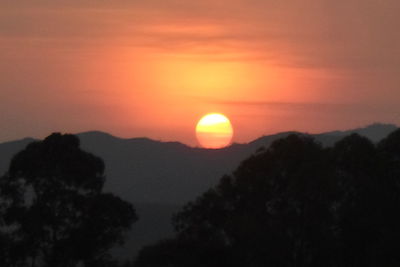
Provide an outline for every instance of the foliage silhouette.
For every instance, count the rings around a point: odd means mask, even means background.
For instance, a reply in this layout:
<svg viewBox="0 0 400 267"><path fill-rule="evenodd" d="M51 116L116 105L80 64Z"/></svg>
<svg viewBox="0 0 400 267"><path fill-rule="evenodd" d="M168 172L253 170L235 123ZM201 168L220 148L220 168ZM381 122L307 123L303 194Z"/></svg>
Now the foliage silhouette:
<svg viewBox="0 0 400 267"><path fill-rule="evenodd" d="M267 149L260 150L242 163L231 176L225 175L216 187L210 189L194 201L187 204L172 220L177 234L173 239L161 241L154 245L143 248L136 261L135 267L180 266L273 266L280 267L319 266L399 266L398 243L400 231L400 131L399 129L376 145L367 139L356 134L346 137L330 148L324 148L307 135L292 135L276 141Z"/></svg>
<svg viewBox="0 0 400 267"><path fill-rule="evenodd" d="M118 242L123 242L122 234L138 219L132 205L111 194L102 193L104 181L104 164L101 159L80 149L79 139L72 135L63 135L56 133L51 135L42 141L31 143L23 150L14 156L10 164L8 172L0 179L0 197L1 225L4 233L9 233L11 240L7 249L1 249L1 253L5 253L8 261L6 266L61 266L70 267L80 264L87 266L105 266L112 261L108 250Z"/></svg>

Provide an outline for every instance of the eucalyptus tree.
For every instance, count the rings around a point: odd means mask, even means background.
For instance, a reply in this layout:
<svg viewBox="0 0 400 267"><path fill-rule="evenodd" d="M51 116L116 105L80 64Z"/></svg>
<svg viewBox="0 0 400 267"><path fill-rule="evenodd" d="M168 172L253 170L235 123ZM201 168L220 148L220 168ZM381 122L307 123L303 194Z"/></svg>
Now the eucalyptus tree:
<svg viewBox="0 0 400 267"><path fill-rule="evenodd" d="M12 243L7 251L11 264L18 266L63 266L67 267L82 264L86 266L100 266L102 262L111 262L111 257L108 250L117 243L123 241L123 233L137 220L137 216L132 205L116 196L102 191L105 180L104 172L105 166L102 159L80 149L80 143L78 138L72 135L55 133L41 141L37 141L30 144L12 158L8 171L0 180L0 195L2 206L3 229L11 235Z"/></svg>

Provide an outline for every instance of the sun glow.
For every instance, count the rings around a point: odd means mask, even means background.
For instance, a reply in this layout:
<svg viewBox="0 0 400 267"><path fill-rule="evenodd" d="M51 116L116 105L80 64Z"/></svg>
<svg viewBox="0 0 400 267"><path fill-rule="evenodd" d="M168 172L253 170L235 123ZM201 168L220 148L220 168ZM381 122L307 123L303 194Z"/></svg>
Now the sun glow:
<svg viewBox="0 0 400 267"><path fill-rule="evenodd" d="M252 66L244 63L219 60L204 57L203 59L187 57L187 58L182 55L176 55L176 57L163 57L162 62L154 62L152 69L158 78L156 82L158 87L167 89L168 94L174 96L181 95L192 97L201 98L224 99L228 95L234 98L242 98L258 86L257 81L259 81L258 75ZM246 92L242 89L245 88Z"/></svg>
<svg viewBox="0 0 400 267"><path fill-rule="evenodd" d="M222 114L216 113L211 113L202 117L197 124L196 129L196 134L198 141L202 147L216 149L225 147L230 144L232 139L233 133L233 129L231 124L228 118Z"/></svg>

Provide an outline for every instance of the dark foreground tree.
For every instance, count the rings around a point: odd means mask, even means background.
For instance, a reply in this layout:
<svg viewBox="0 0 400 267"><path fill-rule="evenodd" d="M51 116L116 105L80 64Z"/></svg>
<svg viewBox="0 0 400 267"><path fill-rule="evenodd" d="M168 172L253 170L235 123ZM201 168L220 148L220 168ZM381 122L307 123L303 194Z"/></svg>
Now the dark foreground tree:
<svg viewBox="0 0 400 267"><path fill-rule="evenodd" d="M72 135L52 134L44 140L31 143L22 151L13 157L8 171L0 180L1 215L3 232L8 233L12 241L9 245L7 250L3 249L1 253L6 253L9 266L63 266L68 267L80 264L87 266L103 266L107 262L112 262L108 250L117 243L123 241L122 234L138 219L132 205L111 194L102 193L104 181L104 164L101 159L80 149L79 139Z"/></svg>
<svg viewBox="0 0 400 267"><path fill-rule="evenodd" d="M189 262L194 262L196 266L321 266L324 259L332 257L331 253L334 245L330 229L333 219L330 204L334 194L331 192L332 174L331 166L322 147L307 136L292 135L284 139L274 142L268 150L262 150L243 162L232 176L224 176L217 187L210 190L193 202L186 205L174 219L174 223L178 236L174 242L193 245L185 246L191 252L175 253L178 261L168 266L188 266ZM156 256L144 258L151 253L152 247L143 250L137 261L137 266L167 266L152 264ZM194 255L187 262L178 255ZM157 251L163 248L158 245L152 248Z"/></svg>
<svg viewBox="0 0 400 267"><path fill-rule="evenodd" d="M185 266L244 266L249 267L264 266L287 267L324 266L399 266L398 246L400 230L400 131L396 132L376 146L367 139L357 135L352 135L343 139L332 148L323 148L310 137L301 135L291 135L275 142L267 149L259 151L241 164L232 176L224 176L216 187L211 189L192 202L187 204L175 217L176 238L160 242L142 250L136 262L136 267Z"/></svg>

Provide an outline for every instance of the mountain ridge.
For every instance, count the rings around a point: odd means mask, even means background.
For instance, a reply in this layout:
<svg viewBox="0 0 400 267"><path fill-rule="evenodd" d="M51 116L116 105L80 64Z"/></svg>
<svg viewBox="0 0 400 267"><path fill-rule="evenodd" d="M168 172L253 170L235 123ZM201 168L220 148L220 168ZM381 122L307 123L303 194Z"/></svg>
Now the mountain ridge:
<svg viewBox="0 0 400 267"><path fill-rule="evenodd" d="M387 131L393 131L399 127L395 124L387 123L382 123L376 122L363 127L354 128L346 130L339 130L329 131L318 133L312 133L297 131L287 131L270 134L261 136L255 139L248 142L240 143L234 142L230 145L226 147L218 149L211 149L203 148L196 146L191 146L181 142L177 141L168 141L158 140L146 137L132 137L126 138L117 136L103 131L97 130L93 130L76 133L70 133L78 136L87 137L91 137L96 136L97 138L110 139L116 139L121 141L140 142L140 141L152 143L171 144L181 145L190 148L194 149L215 150L227 149L231 146L242 145L246 145L258 142L268 137L280 135L284 136L290 134L306 134L312 136L328 135L343 136L353 133L360 133L375 142L375 139L379 139L382 137L374 138L370 138L378 133L368 133L370 130L383 132L383 136ZM21 142L30 142L38 140L42 140L40 139L27 136L19 139L0 142L0 146L7 144L11 144Z"/></svg>
<svg viewBox="0 0 400 267"><path fill-rule="evenodd" d="M80 139L82 148L99 156L105 161L107 181L105 186L106 190L117 193L133 202L162 202L174 204L184 203L216 183L223 174L230 173L243 160L261 147L268 147L273 141L293 133L304 134L312 136L323 145L328 146L332 145L344 136L356 132L369 138L375 143L397 128L397 126L392 124L375 123L364 127L342 131L334 131L316 134L304 133L293 131L282 132L271 135L266 135L247 143L234 143L227 147L219 149L206 149L198 147L192 147L179 142L169 141L159 141L144 137L128 138L121 138L102 131L89 131L76 134ZM26 138L0 144L0 175L4 173L12 156L35 139L31 138ZM176 192L172 189L176 186Z"/></svg>
<svg viewBox="0 0 400 267"><path fill-rule="evenodd" d="M264 136L244 144L236 144L220 149L206 149L188 146L179 142L168 142L158 141L147 138L120 138L101 131L91 131L76 134L81 141L81 148L100 157L104 160L106 168L106 181L104 190L115 194L132 203L138 209L140 220L133 226L132 231L127 234L128 239L125 248L115 249L114 254L121 259L126 259L135 255L140 247L170 236L173 230L170 224L170 217L185 203L194 199L202 193L218 183L219 179L225 174L230 174L245 159L262 147L267 147L274 141L293 133L304 134L299 132L291 131ZM345 131L338 131L316 134L308 134L325 146L331 146L346 135L357 132L371 139L376 142L385 137L391 132L397 129L397 125L385 124L375 124L364 127ZM5 172L13 155L24 148L34 138L26 138L0 144L0 176Z"/></svg>
<svg viewBox="0 0 400 267"><path fill-rule="evenodd" d="M248 142L240 143L234 142L228 146L223 148L217 149L216 150L226 149L232 146L241 145L246 145L259 142L266 138L273 136L285 136L291 134L305 134L316 137L323 135L331 135L338 136L342 137L354 133L358 133L367 137L372 141L376 142L385 136L388 132L393 131L399 127L395 124L374 122L376 123L369 124L363 127L353 128L346 130L341 130L329 131L318 133L312 133L297 131L297 130L280 132L261 136L255 139ZM203 148L196 146L191 146L181 142L177 141L166 141L158 140L146 137L140 137L124 138L113 135L103 131L94 130L74 134L79 136L86 135L96 135L94 134L104 135L118 139L128 141L138 141L153 142L165 144L178 144L190 148L197 149L212 150L216 149L211 149ZM32 139L34 138L26 137Z"/></svg>

